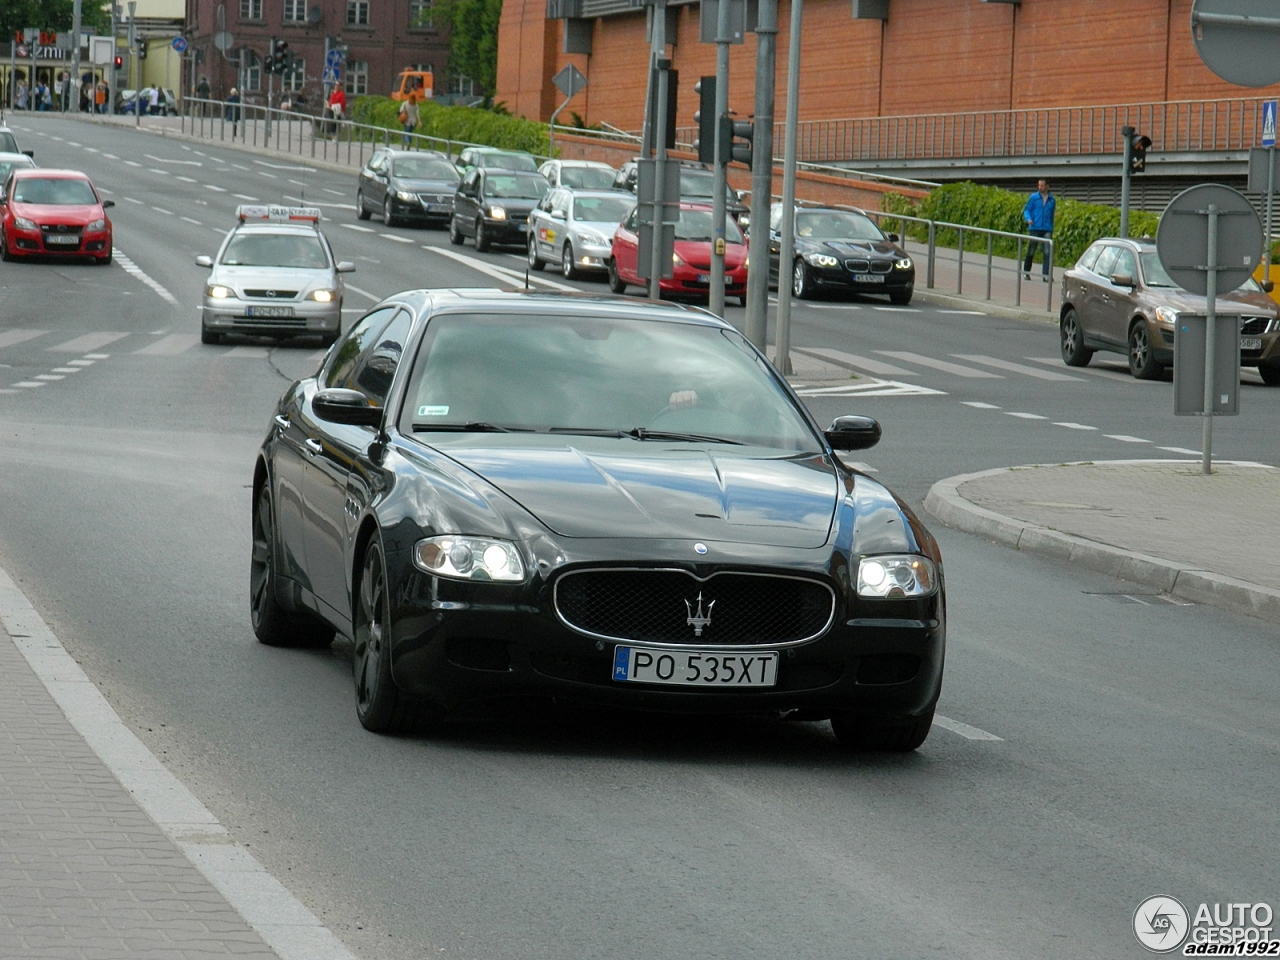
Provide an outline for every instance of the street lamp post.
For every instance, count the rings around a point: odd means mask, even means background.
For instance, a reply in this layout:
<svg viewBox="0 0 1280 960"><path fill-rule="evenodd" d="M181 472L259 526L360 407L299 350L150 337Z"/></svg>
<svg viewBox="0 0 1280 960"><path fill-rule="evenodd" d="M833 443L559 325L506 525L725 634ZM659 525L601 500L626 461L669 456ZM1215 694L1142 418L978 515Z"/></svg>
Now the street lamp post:
<svg viewBox="0 0 1280 960"><path fill-rule="evenodd" d="M752 153L752 190L750 214L750 228L756 240L749 248L747 299L745 325L747 338L762 351L766 350L767 336L769 249L768 234L771 200L773 160L773 122L776 67L777 0L760 0L758 10L754 131ZM760 242L762 228L765 242Z"/></svg>
<svg viewBox="0 0 1280 960"><path fill-rule="evenodd" d="M803 5L803 0L791 0L787 98L785 128L784 167L782 201L783 208L778 266L778 298L775 365L784 375L792 373L790 360L791 292L790 272L794 249L795 192L799 85L799 66Z"/></svg>

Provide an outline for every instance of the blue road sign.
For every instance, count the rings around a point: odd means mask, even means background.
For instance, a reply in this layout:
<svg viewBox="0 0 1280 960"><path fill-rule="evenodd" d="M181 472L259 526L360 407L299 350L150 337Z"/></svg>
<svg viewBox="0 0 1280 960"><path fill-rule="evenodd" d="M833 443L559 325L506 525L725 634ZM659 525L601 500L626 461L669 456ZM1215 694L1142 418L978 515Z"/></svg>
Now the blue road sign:
<svg viewBox="0 0 1280 960"><path fill-rule="evenodd" d="M326 66L331 68L338 69L342 65L343 57L341 50L337 49L330 49L326 55Z"/></svg>
<svg viewBox="0 0 1280 960"><path fill-rule="evenodd" d="M1261 147L1276 147L1277 113L1278 100L1262 101L1262 126Z"/></svg>
<svg viewBox="0 0 1280 960"><path fill-rule="evenodd" d="M178 37L174 37L171 43L172 48L178 53L182 53L186 50L188 43L186 39L180 36Z"/></svg>
<svg viewBox="0 0 1280 960"><path fill-rule="evenodd" d="M327 67L323 70L322 77L322 84L329 85L333 85L339 82L340 78L340 70L333 67Z"/></svg>

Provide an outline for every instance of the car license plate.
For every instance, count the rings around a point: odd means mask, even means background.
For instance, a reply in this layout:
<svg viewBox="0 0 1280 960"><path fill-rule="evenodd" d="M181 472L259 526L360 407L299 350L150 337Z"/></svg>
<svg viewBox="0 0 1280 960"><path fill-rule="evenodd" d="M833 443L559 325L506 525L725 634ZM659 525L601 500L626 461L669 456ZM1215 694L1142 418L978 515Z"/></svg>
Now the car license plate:
<svg viewBox="0 0 1280 960"><path fill-rule="evenodd" d="M778 651L731 653L709 650L671 650L663 648L619 645L615 647L613 677L615 681L716 688L771 687L775 685L778 661Z"/></svg>
<svg viewBox="0 0 1280 960"><path fill-rule="evenodd" d="M697 282L701 284L709 284L711 280L711 276L707 274L699 274L697 277ZM727 285L732 285L733 281L732 277L726 273L722 281Z"/></svg>
<svg viewBox="0 0 1280 960"><path fill-rule="evenodd" d="M448 203L427 203L425 206L427 212L452 212L453 208L453 205Z"/></svg>
<svg viewBox="0 0 1280 960"><path fill-rule="evenodd" d="M1262 342L1260 338L1241 338L1240 343L1240 350L1261 350L1262 346Z"/></svg>
<svg viewBox="0 0 1280 960"><path fill-rule="evenodd" d="M518 232L523 233L527 231L528 227L528 223L519 223L517 226Z"/></svg>
<svg viewBox="0 0 1280 960"><path fill-rule="evenodd" d="M246 308L246 316L253 318L273 318L292 317L294 314L293 308L288 306L250 306Z"/></svg>
<svg viewBox="0 0 1280 960"><path fill-rule="evenodd" d="M80 245L80 237L73 235L55 235L46 235L45 240L46 244Z"/></svg>
<svg viewBox="0 0 1280 960"><path fill-rule="evenodd" d="M854 281L860 283L878 283L883 284L885 281L885 275L869 274L853 274Z"/></svg>

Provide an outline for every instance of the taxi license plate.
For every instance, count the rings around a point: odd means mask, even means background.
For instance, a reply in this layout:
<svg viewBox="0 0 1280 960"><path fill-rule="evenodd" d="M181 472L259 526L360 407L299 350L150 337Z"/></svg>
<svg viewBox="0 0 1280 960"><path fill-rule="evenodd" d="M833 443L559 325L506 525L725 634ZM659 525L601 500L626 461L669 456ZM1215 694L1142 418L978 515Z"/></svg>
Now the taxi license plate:
<svg viewBox="0 0 1280 960"><path fill-rule="evenodd" d="M1261 350L1262 346L1262 342L1260 338L1241 338L1240 343L1240 350Z"/></svg>
<svg viewBox="0 0 1280 960"><path fill-rule="evenodd" d="M254 318L273 318L292 317L294 314L293 308L288 306L250 306L246 308L246 316Z"/></svg>
<svg viewBox="0 0 1280 960"><path fill-rule="evenodd" d="M81 237L73 235L55 235L46 235L45 240L46 244L79 245Z"/></svg>
<svg viewBox="0 0 1280 960"><path fill-rule="evenodd" d="M740 652L730 653L711 650L672 650L661 648L618 645L614 652L613 679L617 681L709 688L755 688L776 686L778 651Z"/></svg>
<svg viewBox="0 0 1280 960"><path fill-rule="evenodd" d="M872 274L854 274L853 278L856 283L877 283L882 284L886 281L884 275Z"/></svg>

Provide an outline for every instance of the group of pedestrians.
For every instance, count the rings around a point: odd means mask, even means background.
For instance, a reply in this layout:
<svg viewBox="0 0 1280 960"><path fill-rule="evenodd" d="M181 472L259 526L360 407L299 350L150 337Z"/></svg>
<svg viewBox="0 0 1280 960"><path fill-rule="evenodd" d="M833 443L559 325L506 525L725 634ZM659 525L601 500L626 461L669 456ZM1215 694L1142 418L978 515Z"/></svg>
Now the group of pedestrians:
<svg viewBox="0 0 1280 960"><path fill-rule="evenodd" d="M28 110L40 112L56 111L67 112L72 109L72 101L78 96L78 111L83 112L108 113L109 87L105 81L97 80L91 72L83 75L77 94L73 88L71 72L63 71L52 85L38 79L34 87L29 86L25 78L19 78L13 91L12 108L18 110Z"/></svg>

